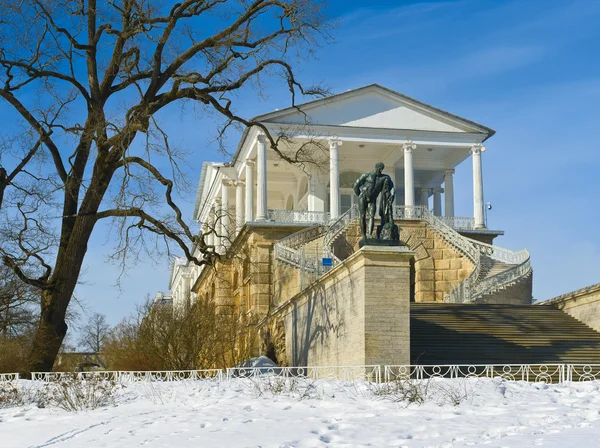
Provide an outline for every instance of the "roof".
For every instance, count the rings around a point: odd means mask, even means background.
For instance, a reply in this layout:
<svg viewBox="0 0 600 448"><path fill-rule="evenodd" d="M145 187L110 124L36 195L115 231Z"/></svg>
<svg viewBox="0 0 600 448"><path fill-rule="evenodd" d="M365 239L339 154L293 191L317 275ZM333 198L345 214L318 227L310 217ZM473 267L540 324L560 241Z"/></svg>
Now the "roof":
<svg viewBox="0 0 600 448"><path fill-rule="evenodd" d="M413 98L375 83L337 94L296 105L257 116L250 121L261 122L277 123L277 119L295 112L308 110L337 101L345 99L367 91L375 91L395 98L398 100L430 113L434 115L444 117L452 121L460 124L478 133L486 135L483 141L485 141L495 134L494 130L488 127L417 100ZM201 207L202 196L208 168L213 163L205 162L203 164L194 210L194 219L196 218ZM241 137L235 152L229 165L233 166L236 162L251 129L246 127Z"/></svg>

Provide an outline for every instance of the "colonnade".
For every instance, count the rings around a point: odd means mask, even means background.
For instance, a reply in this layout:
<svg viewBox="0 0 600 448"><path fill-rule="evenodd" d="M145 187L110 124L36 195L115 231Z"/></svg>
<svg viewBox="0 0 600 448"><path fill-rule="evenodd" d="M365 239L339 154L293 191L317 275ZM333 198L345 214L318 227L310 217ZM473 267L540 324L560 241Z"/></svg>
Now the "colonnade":
<svg viewBox="0 0 600 448"><path fill-rule="evenodd" d="M205 230L215 230L208 233L207 243L224 249L232 238L240 232L246 221L264 221L268 219L267 196L267 143L266 136L258 135L256 145L256 158L245 160L245 180L222 178L221 194L212 205L206 225ZM453 179L455 169L446 169L444 173L444 188L421 189L420 204L428 204L429 193L433 193L433 211L436 216L442 216L442 193L444 193L444 216L454 218L454 188ZM329 171L330 219L335 221L340 215L340 168L339 149L342 145L342 140L336 137L329 138L330 162ZM485 147L479 143L471 147L473 170L474 229L485 228L483 185L481 153L485 151ZM415 190L413 152L418 146L410 140L403 143L404 177L404 206L415 206ZM230 224L229 191L230 187L235 187L235 235L231 233ZM256 193L254 189L254 166L256 166Z"/></svg>

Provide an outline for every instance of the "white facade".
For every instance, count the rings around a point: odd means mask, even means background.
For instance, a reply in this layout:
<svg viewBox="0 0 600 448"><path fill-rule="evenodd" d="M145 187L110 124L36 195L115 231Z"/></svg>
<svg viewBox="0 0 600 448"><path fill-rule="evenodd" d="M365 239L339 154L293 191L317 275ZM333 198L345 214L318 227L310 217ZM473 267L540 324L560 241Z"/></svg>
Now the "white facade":
<svg viewBox="0 0 600 448"><path fill-rule="evenodd" d="M265 126L274 137L283 133L289 138L276 148L286 156L293 159L300 155L301 163L291 164L282 159L262 130L257 127L245 130L231 163L204 163L193 217L203 225L203 229L215 228L219 233L206 239L224 253L246 222L281 222L302 225L319 222L326 223L336 219L351 207L356 198L351 188L358 175L373 169L375 163L381 160L385 165L384 171L394 179L397 205L425 205L452 226L461 225L476 229L485 229L483 178L483 143L495 133L489 128L432 107L378 85L371 85L323 99L307 103L297 108L289 108L254 118ZM470 158L473 166L473 218L454 218L454 196L453 179L455 167ZM177 273L182 269L175 265L171 282L171 288L188 288L185 275ZM174 306L178 304L177 293L173 290Z"/></svg>

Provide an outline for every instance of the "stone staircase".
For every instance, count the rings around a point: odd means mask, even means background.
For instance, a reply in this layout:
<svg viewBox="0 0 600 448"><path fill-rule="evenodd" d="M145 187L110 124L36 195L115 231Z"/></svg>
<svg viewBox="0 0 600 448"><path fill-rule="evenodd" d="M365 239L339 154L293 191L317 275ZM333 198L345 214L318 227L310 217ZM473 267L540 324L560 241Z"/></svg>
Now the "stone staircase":
<svg viewBox="0 0 600 448"><path fill-rule="evenodd" d="M475 267L471 274L444 297L444 302L453 303L487 303L493 301L500 292L507 303L523 303L523 297L531 298L531 268L529 262L529 253L525 251L515 252L469 239L461 235L432 214L425 207L417 206L410 207L396 206L395 211L395 219L400 220L422 221L451 247L458 253L464 255ZM319 275L327 270L320 269L320 257L327 256L332 257L334 265L339 263L352 254L360 237L358 222L358 211L355 205L340 217L337 221L328 226L315 226L318 231L309 228L280 240L275 246L275 254L277 259L308 272L315 272Z"/></svg>
<svg viewBox="0 0 600 448"><path fill-rule="evenodd" d="M411 364L432 365L467 364L471 365L494 364L600 364L600 334L576 319L553 307L549 306L494 304L452 304L412 303L410 321L411 343Z"/></svg>

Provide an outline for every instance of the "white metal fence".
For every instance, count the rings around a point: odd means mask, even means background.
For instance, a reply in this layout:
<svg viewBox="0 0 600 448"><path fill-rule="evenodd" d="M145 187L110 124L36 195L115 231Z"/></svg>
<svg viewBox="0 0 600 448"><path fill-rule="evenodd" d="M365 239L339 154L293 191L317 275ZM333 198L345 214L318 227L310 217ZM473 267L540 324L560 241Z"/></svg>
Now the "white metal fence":
<svg viewBox="0 0 600 448"><path fill-rule="evenodd" d="M600 364L542 364L538 365L516 364L494 364L490 365L391 365L343 366L283 367L241 367L222 370L217 369L174 371L102 371L71 373L67 372L42 372L32 373L32 380L50 382L68 379L103 379L122 382L168 382L191 381L210 379L222 382L238 378L259 378L267 376L278 376L288 378L302 378L318 380L331 380L385 382L400 380L424 380L438 378L500 378L511 381L543 382L556 384L570 381L576 382L600 380ZM11 382L19 379L19 374L15 373L0 374L0 382Z"/></svg>
<svg viewBox="0 0 600 448"><path fill-rule="evenodd" d="M382 365L368 365L366 366L326 366L304 367L269 367L231 368L227 369L226 377L229 379L236 378L254 378L266 375L272 375L320 380L327 379L332 379L350 381L361 380L375 382L381 382Z"/></svg>

